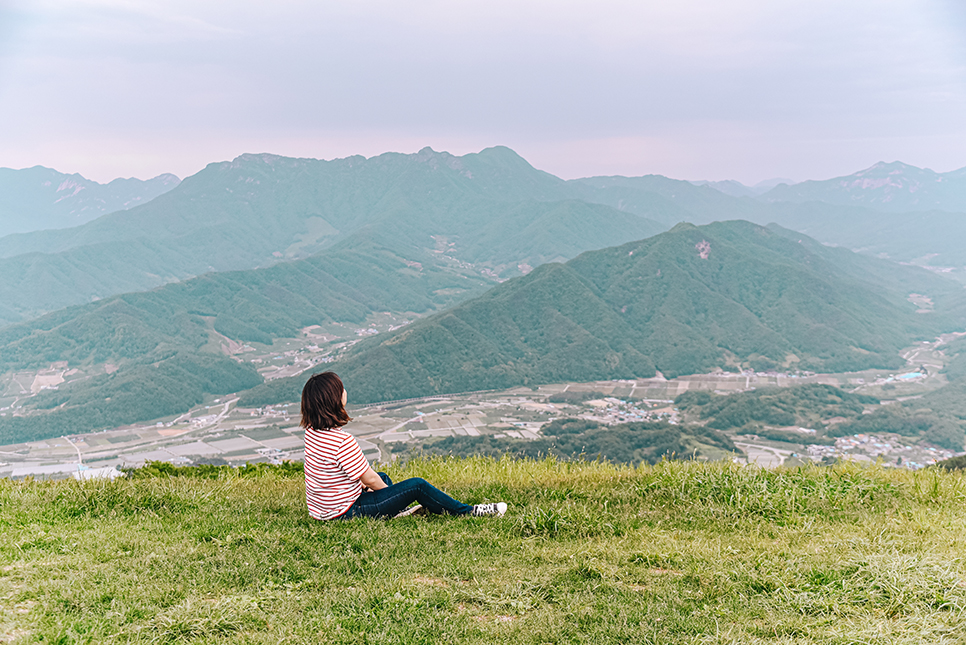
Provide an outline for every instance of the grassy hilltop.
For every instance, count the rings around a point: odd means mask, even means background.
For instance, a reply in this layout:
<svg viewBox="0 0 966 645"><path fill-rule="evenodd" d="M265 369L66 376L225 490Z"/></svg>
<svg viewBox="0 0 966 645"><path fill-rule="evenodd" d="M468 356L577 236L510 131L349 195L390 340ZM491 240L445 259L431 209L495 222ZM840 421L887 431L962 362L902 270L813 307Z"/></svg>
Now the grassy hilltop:
<svg viewBox="0 0 966 645"><path fill-rule="evenodd" d="M956 643L966 634L965 476L958 473L887 470L849 465L768 471L724 463L670 462L634 469L595 463L475 459L419 461L389 471L394 478L421 475L470 502L505 499L512 510L503 519L421 518L318 523L306 517L301 474L294 468L196 472L209 478L145 473L123 482L0 482L0 638L7 642L82 643L500 643L594 642L661 643Z"/></svg>

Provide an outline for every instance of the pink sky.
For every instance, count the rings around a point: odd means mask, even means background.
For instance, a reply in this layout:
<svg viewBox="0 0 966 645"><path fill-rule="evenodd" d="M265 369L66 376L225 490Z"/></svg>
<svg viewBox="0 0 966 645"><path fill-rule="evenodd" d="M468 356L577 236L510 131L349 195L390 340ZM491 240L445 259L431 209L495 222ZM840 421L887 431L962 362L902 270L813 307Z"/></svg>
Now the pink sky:
<svg viewBox="0 0 966 645"><path fill-rule="evenodd" d="M659 174L688 179L737 179L749 185L778 175L798 180L847 174L881 160L897 160L942 172L966 166L966 16L961 3L941 0L867 0L776 3L766 0L651 2L482 1L256 2L19 1L0 3L0 166L18 168L40 164L105 182L117 176L191 175L209 163L250 151L321 158L415 151L427 145L459 155L493 145L508 145L538 167L566 178L599 174Z"/></svg>

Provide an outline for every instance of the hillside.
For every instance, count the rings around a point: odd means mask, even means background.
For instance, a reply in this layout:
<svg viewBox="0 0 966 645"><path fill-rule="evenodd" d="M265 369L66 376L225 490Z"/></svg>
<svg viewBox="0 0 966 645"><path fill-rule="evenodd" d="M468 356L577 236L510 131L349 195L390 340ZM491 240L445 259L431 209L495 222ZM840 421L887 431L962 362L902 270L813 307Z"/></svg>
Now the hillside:
<svg viewBox="0 0 966 645"><path fill-rule="evenodd" d="M966 339L961 338L946 345L943 351L948 358L943 373L949 381L948 385L919 397L903 402L904 414L898 410L890 410L891 414L881 414L864 422L870 426L869 430L877 430L882 427L901 428L903 433L919 430L925 426L925 430L932 431L938 439L957 446L962 436L963 428L966 428Z"/></svg>
<svg viewBox="0 0 966 645"><path fill-rule="evenodd" d="M688 458L714 460L742 454L727 436L705 427L693 425L677 425L664 422L634 422L609 425L577 418L563 418L546 424L540 429L541 439L498 438L493 435L475 436L453 436L411 444L396 444L392 447L395 456L447 456L470 457L488 456L498 459L504 456L538 459L550 457L564 461L597 460L630 465L655 464L665 460Z"/></svg>
<svg viewBox="0 0 966 645"><path fill-rule="evenodd" d="M699 224L732 219L742 219L765 225L774 223L810 236L823 243L839 246L868 255L929 266L953 268L958 272L966 265L966 249L960 242L966 235L966 173L957 171L940 176L932 173L936 190L949 191L949 195L929 201L918 191L931 191L925 179L913 181L899 175L884 179L861 179L862 173L841 179L842 183L853 187L847 190L836 180L780 186L756 198L733 191L729 193L708 183L679 181L656 175L641 177L599 177L574 180L568 183L581 187L581 198L635 213L641 204L650 207L649 216L670 226L683 220ZM671 211L665 214L656 209L657 198L688 213L682 217ZM898 164L916 176L929 172ZM866 173L882 173L874 167ZM889 180L903 187L890 186Z"/></svg>
<svg viewBox="0 0 966 645"><path fill-rule="evenodd" d="M940 173L898 162L880 162L866 169L850 175L821 181L810 180L792 185L779 185L762 195L760 199L770 202L825 202L830 204L863 206L886 212L944 211L961 213L966 211L966 168L944 173Z"/></svg>
<svg viewBox="0 0 966 645"><path fill-rule="evenodd" d="M666 377L723 369L772 368L830 371L899 366L898 350L917 338L964 326L966 306L961 286L927 272L823 246L807 238L738 221L697 227L684 224L653 238L581 255L565 264L548 264L448 310L421 320L403 330L358 343L334 367L353 387L354 401L365 402L537 383L647 377L659 370ZM247 405L296 400L301 382L280 380L256 389L242 399ZM907 299L909 292L934 295L935 311L921 315Z"/></svg>
<svg viewBox="0 0 966 645"><path fill-rule="evenodd" d="M510 509L504 519L414 518L386 522L366 520L320 523L306 516L302 474L294 469L198 470L149 470L121 482L0 482L2 628L3 638L13 642L66 642L79 637L93 643L309 643L328 642L537 644L550 642L759 643L954 643L966 629L963 547L963 474L854 467L754 470L726 463L672 462L630 470L602 463L453 459L384 467L395 481L419 475L468 502L507 500Z"/></svg>
<svg viewBox="0 0 966 645"><path fill-rule="evenodd" d="M607 246L660 232L666 227L646 219L646 208L633 215L598 204L575 202L563 181L537 170L507 149L490 149L460 158L426 149L414 155L386 154L368 159L358 157L329 161L246 154L230 162L213 164L148 204L102 217L76 228L0 238L0 324L25 320L52 310L125 292L145 290L212 271L245 270L308 257L366 230L377 230L398 254L413 248L433 250L444 239L453 253L469 250L463 261L483 263L498 273L519 274L518 265L536 265L548 259L567 259L585 250Z"/></svg>
<svg viewBox="0 0 966 645"><path fill-rule="evenodd" d="M850 207L814 202L804 204L775 203L773 216L770 221L812 237L824 243L839 246L867 255L939 269L962 280L966 278L961 271L966 264L966 247L959 242L966 237L966 214L940 211L922 211L907 213L882 212L866 207Z"/></svg>
<svg viewBox="0 0 966 645"><path fill-rule="evenodd" d="M180 181L175 175L165 174L146 181L135 179L116 179L106 184L100 184L76 174L65 174L49 168L38 166L32 168L17 170L0 167L0 237L33 231L76 227L100 216L146 203L177 186Z"/></svg>
<svg viewBox="0 0 966 645"><path fill-rule="evenodd" d="M32 321L0 329L0 371L41 366L53 361L67 361L75 365L90 361L100 362L142 359L161 348L200 350L209 340L209 328L236 341L270 343L273 338L295 336L306 326L333 321L361 323L372 311L384 310L421 312L448 304L461 292L478 293L493 283L427 263L417 270L405 263L429 259L423 254L405 258L374 244L345 248L337 247L324 255L259 270L215 273L147 292L126 294L49 314ZM451 295L433 295L438 291Z"/></svg>
<svg viewBox="0 0 966 645"><path fill-rule="evenodd" d="M763 426L795 426L813 429L826 423L828 419L838 417L850 421L863 415L866 407L879 404L879 399L869 396L847 392L833 386L817 384L809 384L788 388L764 388L727 395L719 395L703 391L688 391L675 398L675 406L684 413L685 418L706 421L709 428L720 430L747 430L761 434ZM810 441L810 437L797 436L795 443ZM814 438L819 439L826 436L821 432ZM788 440L790 436L784 435L781 439Z"/></svg>
<svg viewBox="0 0 966 645"><path fill-rule="evenodd" d="M126 294L67 309L24 323L0 329L0 372L43 367L55 361L67 361L73 368L111 363L116 371L41 394L24 402L28 416L0 416L0 444L62 435L64 426L80 432L144 421L182 412L201 402L204 394L224 394L254 387L262 380L249 363L240 364L225 355L227 340L271 344L274 338L298 336L303 328L333 322L362 323L370 313L388 311L423 313L480 292L493 283L469 271L436 265L428 254L401 257L375 242L357 237L320 256L251 271L215 273L143 293ZM211 373L204 382L178 377L187 362L189 371Z"/></svg>

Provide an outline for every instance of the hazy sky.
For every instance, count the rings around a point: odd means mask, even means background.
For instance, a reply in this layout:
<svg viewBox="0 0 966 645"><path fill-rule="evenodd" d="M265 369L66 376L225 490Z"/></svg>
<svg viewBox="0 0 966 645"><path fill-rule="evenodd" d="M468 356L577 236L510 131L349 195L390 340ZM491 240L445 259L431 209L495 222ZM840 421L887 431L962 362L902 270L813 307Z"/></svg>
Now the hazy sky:
<svg viewBox="0 0 966 645"><path fill-rule="evenodd" d="M881 160L900 160L942 172L966 166L966 2L959 0L648 0L568 2L564 0L280 0L90 1L0 0L0 166L20 168L38 164L104 181L117 176L190 175L209 163L252 151L321 158L394 151L413 152L426 145L460 154L499 144L510 146L538 167L567 178L597 174L660 174L689 179L736 179L751 184L777 175L798 180L847 174Z"/></svg>

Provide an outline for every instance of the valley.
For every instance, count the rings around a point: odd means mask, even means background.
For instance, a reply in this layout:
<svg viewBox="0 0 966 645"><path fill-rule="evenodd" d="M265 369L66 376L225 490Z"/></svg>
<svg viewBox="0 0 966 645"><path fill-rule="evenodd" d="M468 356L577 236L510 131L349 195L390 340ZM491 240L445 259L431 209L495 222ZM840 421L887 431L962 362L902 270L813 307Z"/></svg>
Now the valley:
<svg viewBox="0 0 966 645"><path fill-rule="evenodd" d="M321 368L332 362L347 349L363 338L397 329L418 318L420 313L396 314L388 312L378 312L370 315L358 323L330 322L303 328L297 337L278 339L268 344L256 342L237 342L210 328L205 351L222 354L240 363L249 364L265 381L296 376L313 368ZM0 376L0 418L30 413L31 401L40 394L52 395L60 390L82 385L92 379L117 373L119 366L111 361L69 368L68 361L57 361L44 368L38 369L10 371Z"/></svg>
<svg viewBox="0 0 966 645"><path fill-rule="evenodd" d="M352 420L347 429L358 438L368 459L382 463L429 451L442 440L484 438L492 445L511 451L548 438L543 429L551 422L574 418L612 428L628 423L665 421L673 425L687 422L674 400L687 392L734 394L770 388L792 388L808 384L827 385L881 397L885 405L900 405L946 386L944 346L966 336L966 332L948 335L904 349L905 369L816 374L804 372L720 372L671 378L625 379L524 386L504 390L432 396L358 406L351 404L352 381L347 382ZM91 433L66 435L43 440L0 446L0 476L60 479L83 471L100 472L139 466L151 460L181 465L200 463L274 463L303 459L303 431L298 427L299 411L297 402L257 407L240 407L238 394L211 398L183 413L144 423ZM802 443L731 431L720 432L735 444L735 452L705 445L699 452L702 459L727 458L768 467L844 459L917 469L961 453L933 445L918 438L885 433L840 437L825 444L808 444L811 428L775 427L778 432L801 434ZM356 328L334 325L304 330L301 338L280 341L273 346L246 345L235 349L241 358L260 367L265 376L327 366L327 360L366 335L384 333L405 320L381 315ZM5 401L10 400L10 390L57 374L65 366L60 365L6 379ZM459 443L451 441L444 454L461 454Z"/></svg>
<svg viewBox="0 0 966 645"><path fill-rule="evenodd" d="M953 235L916 237L933 220L956 226L953 213L872 211L880 196L859 204L772 198L787 188L736 197L711 188L658 176L590 178L566 181L537 170L509 149L497 147L461 157L435 152L323 161L252 154L211 166L150 202L67 231L46 231L0 239L0 269L17 275L2 284L37 302L2 299L15 320L82 296L98 299L0 328L0 440L45 468L59 449L121 464L158 459L278 460L290 457L291 411L307 372L331 367L345 377L360 411L360 427L373 455L386 460L421 449L471 454L475 450L538 450L544 425L572 417L591 423L577 434L597 446L606 427L632 432L631 424L671 422L697 431L672 430L667 449L690 445L705 457L729 454L761 463L833 458L854 449L848 438L755 421L721 426L724 443L699 428L720 423L712 400L695 403L688 392L751 393L797 385L828 385L897 404L893 410L841 425L876 438L903 424L918 428L902 440L874 441L904 450L927 435L950 447L958 444L964 418L940 348L927 338L966 324L966 292L939 263ZM122 433L108 445L58 441L68 427L74 435ZM164 285L148 291L124 263L132 260ZM867 243L862 255L825 243L850 240ZM480 406L466 426L453 420L471 405ZM928 454L902 456L908 465L928 462ZM675 410L681 397L694 407L686 415ZM899 235L908 254L891 255ZM238 428L268 433L259 437L235 433ZM89 293L73 288L73 279L83 280ZM123 287L134 292L99 297ZM652 459L647 450L626 458Z"/></svg>
<svg viewBox="0 0 966 645"><path fill-rule="evenodd" d="M725 369L733 372L779 370L823 372L901 367L900 349L918 338L930 338L966 323L966 298L962 286L925 271L826 247L803 236L737 221L700 226L679 224L670 231L637 242L583 254L565 264L547 264L445 310L422 318L401 330L365 340L348 349L337 365L341 374L362 384L355 389L356 400L365 403L478 389L498 389L539 383L650 377L659 372L668 378ZM256 387L245 398L245 404L260 405L297 400L301 383L279 380ZM909 301L909 294L925 294L935 306L927 313L917 313L922 307Z"/></svg>
<svg viewBox="0 0 966 645"><path fill-rule="evenodd" d="M162 424L164 441L203 415L198 408L231 399L239 410L277 409L298 400L305 371L331 367L351 384L352 401L362 404L455 395L469 391L510 392L519 387L546 389L551 383L632 382L628 394L608 390L601 399L674 401L692 391L751 391L805 383L837 385L883 399L939 396L940 417L919 415L917 423L953 447L962 433L956 400L941 393L943 360L929 342L908 343L966 323L962 287L929 272L822 246L798 233L736 221L700 226L680 223L670 231L621 246L586 252L565 264L546 263L506 281L482 265L463 260L458 241L444 237L431 238L435 248L401 255L375 243L344 245L320 256L255 271L214 274L144 293L127 294L0 329L0 442L43 444L65 434ZM600 427L645 422L652 416L649 404L619 421L581 408L568 411L597 425L587 430L600 442ZM717 438L672 431L675 451L696 441L709 455L719 448L700 442ZM471 435L450 434L462 452L474 449ZM874 417L875 428L894 427L905 419ZM730 424L746 443L757 427ZM796 438L780 427L765 438ZM399 435L373 444L407 443ZM491 431L497 440L525 438ZM688 427L703 427L706 418L698 416ZM565 419L560 409L550 419ZM219 420L218 431L231 429Z"/></svg>

